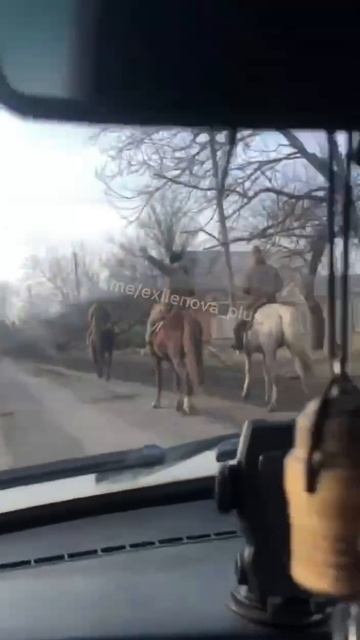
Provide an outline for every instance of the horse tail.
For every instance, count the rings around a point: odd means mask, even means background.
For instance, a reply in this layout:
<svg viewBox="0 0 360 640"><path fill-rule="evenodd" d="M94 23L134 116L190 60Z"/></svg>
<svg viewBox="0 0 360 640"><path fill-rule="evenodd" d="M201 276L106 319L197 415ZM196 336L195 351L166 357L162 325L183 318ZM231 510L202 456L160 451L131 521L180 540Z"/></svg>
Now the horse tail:
<svg viewBox="0 0 360 640"><path fill-rule="evenodd" d="M202 385L204 377L203 356L202 331L202 327L199 321L189 314L184 314L183 347L184 351L186 368L194 389Z"/></svg>
<svg viewBox="0 0 360 640"><path fill-rule="evenodd" d="M289 316L282 321L284 336L284 341L295 361L295 363L300 372L305 376L312 375L313 373L313 364L311 355L305 339L304 333L299 320L298 311L294 308L289 308Z"/></svg>

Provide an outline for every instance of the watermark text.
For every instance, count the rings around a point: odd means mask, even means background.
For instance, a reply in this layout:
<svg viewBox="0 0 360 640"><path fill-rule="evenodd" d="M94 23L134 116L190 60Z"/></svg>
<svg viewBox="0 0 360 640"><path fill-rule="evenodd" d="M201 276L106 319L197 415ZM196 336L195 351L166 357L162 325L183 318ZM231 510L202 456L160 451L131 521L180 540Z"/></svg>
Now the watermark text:
<svg viewBox="0 0 360 640"><path fill-rule="evenodd" d="M186 309L211 313L227 319L242 319L246 321L250 321L252 317L251 311L246 310L242 304L237 307L229 306L227 313L225 315L220 313L220 308L221 304L217 301L200 299L195 296L183 296L171 293L170 289L152 289L148 287L144 287L141 283L136 285L112 279L110 282L110 290L118 294L128 295L136 298L140 298L151 301L154 304L168 304Z"/></svg>

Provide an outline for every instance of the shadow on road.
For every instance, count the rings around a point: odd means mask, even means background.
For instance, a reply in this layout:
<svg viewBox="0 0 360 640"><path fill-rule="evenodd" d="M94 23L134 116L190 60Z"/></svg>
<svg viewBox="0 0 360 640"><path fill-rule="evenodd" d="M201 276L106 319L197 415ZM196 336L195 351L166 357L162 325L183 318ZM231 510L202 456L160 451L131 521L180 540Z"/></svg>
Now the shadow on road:
<svg viewBox="0 0 360 640"><path fill-rule="evenodd" d="M0 430L4 444L7 450L8 466L13 467L19 467L42 463L53 460L77 457L85 454L81 441L59 425L54 425L49 418L44 416L43 412L38 409L17 409L11 417L0 417Z"/></svg>
<svg viewBox="0 0 360 640"><path fill-rule="evenodd" d="M91 398L87 403L88 404L99 404L104 403L106 404L110 402L114 402L123 400L124 401L133 400L139 397L139 395L134 393L114 393L114 394L104 397Z"/></svg>
<svg viewBox="0 0 360 640"><path fill-rule="evenodd" d="M51 408L41 401L30 384L27 377L19 371L18 367L8 362L2 362L0 368L0 464L0 468L25 466L45 462L52 460L80 456L84 454L84 449L80 440L69 432L61 423L59 419L59 410L51 411Z"/></svg>
<svg viewBox="0 0 360 640"><path fill-rule="evenodd" d="M238 366L226 367L219 365L205 366L205 379L204 392L212 398L216 397L243 405L241 397L241 391L244 380L244 368L241 361ZM112 377L119 380L138 383L155 388L155 378L153 361L148 356L130 355L126 353L117 352L114 360ZM307 400L304 394L299 380L279 375L278 382L278 412L299 412ZM264 390L264 382L261 362L253 361L253 382L249 403L257 406L261 409L265 409ZM52 363L84 372L92 372L92 363L87 360L84 354L64 354ZM322 377L311 382L311 398L323 392L326 380ZM164 383L164 390L173 391L173 382L172 375L163 375Z"/></svg>

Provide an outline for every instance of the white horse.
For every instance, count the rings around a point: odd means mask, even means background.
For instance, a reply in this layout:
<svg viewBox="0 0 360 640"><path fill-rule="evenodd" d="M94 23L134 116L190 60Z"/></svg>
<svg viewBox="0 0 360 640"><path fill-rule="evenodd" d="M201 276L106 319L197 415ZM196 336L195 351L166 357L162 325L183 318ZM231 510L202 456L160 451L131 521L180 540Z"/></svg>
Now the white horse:
<svg viewBox="0 0 360 640"><path fill-rule="evenodd" d="M299 311L296 307L279 303L274 303L263 306L256 312L251 327L245 332L244 339L245 371L245 379L242 394L243 399L248 398L251 377L252 363L251 358L254 353L261 353L263 357L263 366L265 382L265 400L268 405L268 410L272 412L276 407L278 395L276 373L276 353L279 348L286 347L293 357L296 370L299 374L304 392L307 393L306 377L313 372L312 360L299 319Z"/></svg>

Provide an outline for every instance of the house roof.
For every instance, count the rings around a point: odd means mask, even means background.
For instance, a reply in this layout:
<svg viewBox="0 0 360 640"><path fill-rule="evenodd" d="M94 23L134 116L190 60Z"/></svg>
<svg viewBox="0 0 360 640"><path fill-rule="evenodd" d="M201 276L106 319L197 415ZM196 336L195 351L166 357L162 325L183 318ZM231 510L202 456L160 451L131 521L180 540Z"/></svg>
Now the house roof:
<svg viewBox="0 0 360 640"><path fill-rule="evenodd" d="M227 272L224 254L222 250L187 251L187 259L192 272L196 289L210 291L223 290L227 290ZM233 251L231 254L235 284L240 285L243 277L249 265L251 251ZM293 271L295 283L300 282L298 270L296 267L302 265L299 261L299 265L295 264L277 264L286 282L290 280L289 274ZM317 277L315 283L315 296L327 297L327 276L320 273ZM349 287L351 292L360 294L360 274L354 274L350 276ZM337 276L336 286L338 298L340 293L341 285L340 278ZM276 264L277 260L271 260L272 264Z"/></svg>
<svg viewBox="0 0 360 640"><path fill-rule="evenodd" d="M188 251L186 255L186 259L191 270L196 290L227 290L227 271L224 253L222 250L211 250L207 251ZM248 268L250 255L250 251L233 251L231 254L234 277L236 285L240 281Z"/></svg>

